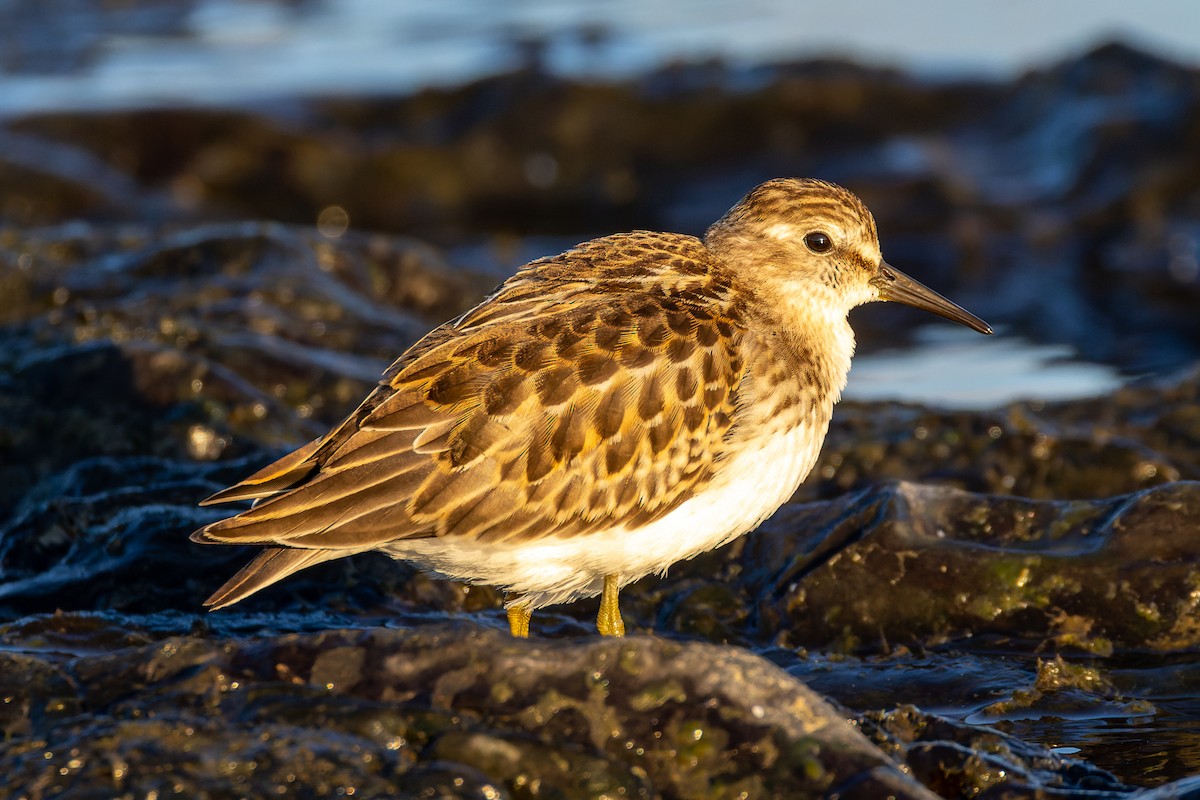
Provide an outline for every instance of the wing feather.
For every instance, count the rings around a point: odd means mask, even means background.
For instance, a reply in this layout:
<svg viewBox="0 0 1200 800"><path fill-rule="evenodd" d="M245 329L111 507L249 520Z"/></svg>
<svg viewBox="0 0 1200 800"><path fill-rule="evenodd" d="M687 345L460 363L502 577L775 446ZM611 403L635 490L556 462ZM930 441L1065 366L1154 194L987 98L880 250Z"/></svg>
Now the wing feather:
<svg viewBox="0 0 1200 800"><path fill-rule="evenodd" d="M720 325L731 312L727 289L691 261L679 268L682 247L638 250L648 261L645 269L613 273L611 281L564 279L558 271L578 275L602 256L586 252L595 242L558 258L529 265L478 308L430 333L389 368L379 388L336 430L212 499L268 497L253 508L199 530L198 541L267 544L289 548L361 551L406 538L436 536L485 541L531 540L548 536L574 536L649 520L670 510L704 487L723 453L734 423L743 371L737 325ZM657 257L675 285L646 278ZM277 554L263 564L290 564Z"/></svg>
<svg viewBox="0 0 1200 800"><path fill-rule="evenodd" d="M263 551L205 601L204 605L214 610L231 605L295 572L322 562L349 555L349 551L325 550L297 550L288 548L270 547Z"/></svg>

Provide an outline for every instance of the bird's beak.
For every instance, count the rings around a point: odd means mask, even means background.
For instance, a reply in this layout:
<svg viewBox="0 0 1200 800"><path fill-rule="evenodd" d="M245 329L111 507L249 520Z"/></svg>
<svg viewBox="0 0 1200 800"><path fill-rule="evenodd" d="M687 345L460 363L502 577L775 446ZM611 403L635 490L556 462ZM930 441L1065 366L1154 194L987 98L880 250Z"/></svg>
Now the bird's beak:
<svg viewBox="0 0 1200 800"><path fill-rule="evenodd" d="M973 329L983 334L992 334L993 330L986 322L885 262L881 262L877 277L872 281L879 291L881 299L906 304L935 314Z"/></svg>

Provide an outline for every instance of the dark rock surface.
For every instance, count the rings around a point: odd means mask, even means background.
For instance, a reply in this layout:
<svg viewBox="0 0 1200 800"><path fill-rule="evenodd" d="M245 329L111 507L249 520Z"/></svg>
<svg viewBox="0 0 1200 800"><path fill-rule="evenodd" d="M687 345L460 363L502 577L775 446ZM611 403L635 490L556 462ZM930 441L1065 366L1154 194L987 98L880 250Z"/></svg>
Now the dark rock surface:
<svg viewBox="0 0 1200 800"><path fill-rule="evenodd" d="M191 796L327 796L341 787L363 796L548 797L787 797L816 796L924 798L934 797L846 722L844 715L784 672L743 650L641 637L618 641L515 641L505 633L460 625L412 632L339 630L233 642L181 635L82 661L29 656L9 665L1 692L25 685L29 705L50 709L37 720L17 718L5 733L20 733L26 746L8 748L0 758L4 789L37 786L49 797L83 788L142 796L153 791ZM161 758L171 754L171 768L164 770Z"/></svg>
<svg viewBox="0 0 1200 800"><path fill-rule="evenodd" d="M747 546L744 562L765 573L765 583L753 587L747 601L757 598L759 632L788 643L849 650L915 642L934 645L946 640L993 634L1111 655L1116 650L1173 651L1200 647L1200 536L1200 482L1181 482L1101 501L1034 501L1023 498L973 495L942 487L907 483L884 486L827 503L785 507ZM883 583L888 593L873 590Z"/></svg>
<svg viewBox="0 0 1200 800"><path fill-rule="evenodd" d="M1197 72L1116 45L1007 84L920 83L898 73L827 63L775 67L732 89L733 69L680 66L630 82L576 84L530 71L399 99L303 101L304 114L169 109L40 115L0 124L0 782L8 797L489 797L1200 797L1200 623L1200 340L1195 220L1200 217L1200 83ZM247 555L190 544L186 534L220 514L195 502L325 429L361 399L386 364L425 330L477 301L515 262L615 228L658 227L698 232L755 181L776 174L820 174L858 189L878 215L888 257L1010 330L1044 341L1073 342L1092 357L1152 376L1099 399L958 412L893 403L842 403L812 478L759 532L623 592L628 641L593 639L595 600L536 614L529 643L509 639L497 591L438 581L375 554L318 566L223 613L203 614L199 604ZM898 339L909 318L880 308L854 317L866 348Z"/></svg>

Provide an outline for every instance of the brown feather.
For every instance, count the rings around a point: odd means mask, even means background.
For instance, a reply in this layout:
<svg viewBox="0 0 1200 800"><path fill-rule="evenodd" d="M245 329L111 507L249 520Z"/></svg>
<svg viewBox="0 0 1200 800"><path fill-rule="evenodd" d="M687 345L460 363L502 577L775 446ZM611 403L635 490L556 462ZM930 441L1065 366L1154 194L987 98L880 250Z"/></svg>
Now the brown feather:
<svg viewBox="0 0 1200 800"><path fill-rule="evenodd" d="M260 499L253 509L197 530L196 541L265 544L269 548L210 599L215 607L229 604L308 564L420 537L510 543L538 542L644 525L706 490L726 457L745 441L794 427L805 413L822 433L844 373L817 357L820 347L788 329L797 320L781 318L780 299L795 291L789 266L799 244L773 232L817 214L878 250L873 219L848 192L819 182L775 181L760 186L710 229L705 239L642 231L592 240L557 256L528 263L480 305L431 332L397 359L365 402L331 433L206 500ZM804 319L805 331L825 332Z"/></svg>
<svg viewBox="0 0 1200 800"><path fill-rule="evenodd" d="M214 494L201 501L198 505L205 506L250 499L258 499L275 495L295 485L313 473L318 465L313 456L323 440L315 440L270 464L237 484Z"/></svg>
<svg viewBox="0 0 1200 800"><path fill-rule="evenodd" d="M213 611L233 604L256 592L273 584L302 569L330 560L349 555L351 551L327 550L297 550L285 548L271 547L265 549L206 600L203 604Z"/></svg>
<svg viewBox="0 0 1200 800"><path fill-rule="evenodd" d="M359 410L336 449L326 447L309 480L243 514L204 528L206 540L318 545L324 536L329 546L362 548L384 545L372 517L387 505L400 506L389 539L426 535L463 536L485 529L496 535L494 520L479 519L488 503L473 511L463 505L503 480L529 481L537 487L529 497L543 522L539 528L522 522L526 536L549 536L615 526L642 507L665 512L683 499L708 475L704 468L691 472L691 480L667 485L656 457L655 434L678 432L678 424L649 426L637 409L687 419L695 431L709 415L697 378L704 365L730 365L729 354L710 351L737 347L737 341L712 339L706 348L694 338L707 327L689 306L659 295L631 293L614 297L609 288L571 285L576 304L564 308L550 290L542 295L537 324L516 324L506 315L466 314L459 324L480 319L485 323L452 336L426 337L432 343L391 376L368 410ZM673 352L682 356L670 394L665 393L658 373L636 359L623 358L626 348L662 350L678 340ZM718 454L732 415L703 431L709 462ZM727 397L734 396L741 376L727 369L720 376ZM606 498L603 513L578 505L598 493ZM647 258L656 239L686 238L641 234ZM523 299L525 282L519 274L510 289ZM527 467L517 473L500 465L522 460ZM696 259L708 257L698 242L692 240ZM507 294L503 288L489 303L503 305ZM416 436L384 437L385 432L408 432ZM632 488L614 491L613 478ZM702 293L704 282L697 280L691 290ZM709 305L721 304L721 297L707 297ZM358 529L371 532L366 539L354 535ZM595 251L604 239L583 246ZM516 404L500 402L501 397L517 398Z"/></svg>

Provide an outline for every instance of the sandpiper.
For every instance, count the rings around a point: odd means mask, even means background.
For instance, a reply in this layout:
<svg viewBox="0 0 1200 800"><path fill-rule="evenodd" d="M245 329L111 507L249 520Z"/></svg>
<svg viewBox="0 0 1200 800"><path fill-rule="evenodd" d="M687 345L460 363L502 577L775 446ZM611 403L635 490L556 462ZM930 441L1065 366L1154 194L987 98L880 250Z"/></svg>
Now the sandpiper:
<svg viewBox="0 0 1200 800"><path fill-rule="evenodd" d="M477 307L433 330L399 357L360 406L333 430L202 503L255 500L251 508L193 533L196 542L262 545L265 550L205 602L214 609L230 605L304 567L374 549L447 577L504 588L511 633L527 637L533 609L602 594L597 626L602 635L624 635L617 594L622 586L731 541L756 527L791 496L813 467L848 373L855 342L846 314L859 304L888 299L924 309L987 334L988 324L883 261L873 216L857 197L837 185L810 179L775 179L756 187L699 238L685 235L640 231L603 237L525 265Z"/></svg>

